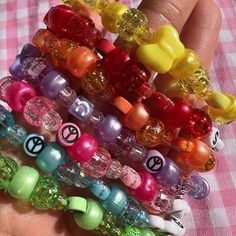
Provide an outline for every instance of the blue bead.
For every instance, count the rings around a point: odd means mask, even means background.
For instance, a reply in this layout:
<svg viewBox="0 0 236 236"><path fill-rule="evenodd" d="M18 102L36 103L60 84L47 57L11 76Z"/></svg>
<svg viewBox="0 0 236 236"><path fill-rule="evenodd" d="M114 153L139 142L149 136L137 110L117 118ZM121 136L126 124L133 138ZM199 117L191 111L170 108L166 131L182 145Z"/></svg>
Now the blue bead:
<svg viewBox="0 0 236 236"><path fill-rule="evenodd" d="M27 132L24 128L16 124L11 126L6 129L6 134L8 139L11 144L13 144L17 145L22 144L27 136Z"/></svg>
<svg viewBox="0 0 236 236"><path fill-rule="evenodd" d="M116 215L116 216L120 214L125 210L127 203L127 196L125 192L120 186L116 184L112 184L110 187L110 194L106 200L101 201L102 204L105 209L110 212L114 215Z"/></svg>
<svg viewBox="0 0 236 236"><path fill-rule="evenodd" d="M108 198L110 194L110 189L103 181L99 180L95 180L91 182L90 189L95 196L96 196L102 200L104 200Z"/></svg>
<svg viewBox="0 0 236 236"><path fill-rule="evenodd" d="M8 126L12 126L14 123L14 119L11 113L8 111L2 106L0 106L0 126L3 126L0 129L0 137L3 137L7 136L7 130L6 130Z"/></svg>
<svg viewBox="0 0 236 236"><path fill-rule="evenodd" d="M65 162L66 158L65 155L65 151L61 146L54 142L51 143L50 142L38 156L36 159L36 163L43 172L47 173L51 173L60 165Z"/></svg>

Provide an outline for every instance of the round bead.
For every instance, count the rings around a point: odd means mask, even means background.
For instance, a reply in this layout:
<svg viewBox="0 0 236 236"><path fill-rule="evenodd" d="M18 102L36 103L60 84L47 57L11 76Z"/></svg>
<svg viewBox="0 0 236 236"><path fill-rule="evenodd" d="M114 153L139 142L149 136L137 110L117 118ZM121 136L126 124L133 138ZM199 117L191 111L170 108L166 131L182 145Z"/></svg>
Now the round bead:
<svg viewBox="0 0 236 236"><path fill-rule="evenodd" d="M28 156L35 157L40 153L42 152L45 146L45 144L44 137L40 134L29 134L24 141L23 146L25 152Z"/></svg>
<svg viewBox="0 0 236 236"><path fill-rule="evenodd" d="M161 170L154 175L157 180L158 184L159 183L165 184L170 186L174 186L178 184L178 182L180 175L180 168L175 163L175 162L168 158L165 158L165 164Z"/></svg>
<svg viewBox="0 0 236 236"><path fill-rule="evenodd" d="M103 210L99 203L98 202L91 199L87 199L87 208L86 212L82 214L79 212L74 214L74 218L76 223L82 228L86 230L93 230L97 228L102 221L103 217Z"/></svg>
<svg viewBox="0 0 236 236"><path fill-rule="evenodd" d="M80 78L90 71L90 69L94 67L97 61L97 57L96 56L89 48L82 46L74 50L73 51L68 57L66 62L67 68L73 75Z"/></svg>
<svg viewBox="0 0 236 236"><path fill-rule="evenodd" d="M109 115L107 116L106 116L99 126L96 131L96 133L99 139L100 139L104 142L111 142L116 139L119 135L122 129L122 126L120 122L117 117L111 116L113 115Z"/></svg>
<svg viewBox="0 0 236 236"><path fill-rule="evenodd" d="M130 226L125 226L123 230L122 231L121 236L142 236L141 231L137 228Z"/></svg>
<svg viewBox="0 0 236 236"><path fill-rule="evenodd" d="M33 168L27 167L28 166L23 166L21 167L20 167L9 184L7 190L11 196L12 196L18 199L29 199L30 196L39 178L39 174L38 171Z"/></svg>
<svg viewBox="0 0 236 236"><path fill-rule="evenodd" d="M107 171L106 176L108 178L112 179L116 179L120 177L122 170L122 166L120 162L114 159L113 159Z"/></svg>
<svg viewBox="0 0 236 236"><path fill-rule="evenodd" d="M9 127L14 125L14 119L11 113L12 112L10 112L4 108L5 107L0 106L0 118L1 126L3 126L0 130L0 137L2 137L7 136L7 132L6 127Z"/></svg>
<svg viewBox="0 0 236 236"><path fill-rule="evenodd" d="M27 134L26 130L22 127L18 125L15 124L9 127L7 127L6 132L7 138L11 144L13 144L17 145L22 144L27 136Z"/></svg>
<svg viewBox="0 0 236 236"><path fill-rule="evenodd" d="M7 87L6 96L5 94L7 102L13 110L20 112L23 112L26 104L30 99L36 96L36 93L33 87L26 83L22 82L15 82L13 83Z"/></svg>
<svg viewBox="0 0 236 236"><path fill-rule="evenodd" d="M102 181L98 180L94 180L94 182L93 180L90 186L90 189L94 195L98 197L99 199L103 200L107 199L110 194L110 188Z"/></svg>
<svg viewBox="0 0 236 236"><path fill-rule="evenodd" d="M165 165L165 159L161 153L159 151L155 150L149 150L147 154L146 158L144 162L144 166L147 171L154 174L160 172Z"/></svg>
<svg viewBox="0 0 236 236"><path fill-rule="evenodd" d="M91 158L91 159L83 164L83 168L86 173L90 176L95 178L99 178L103 177L106 173L112 161L110 153L105 149L100 147L99 146L96 152Z"/></svg>
<svg viewBox="0 0 236 236"><path fill-rule="evenodd" d="M138 102L134 104L133 107L130 111L124 118L124 123L126 126L128 128L134 131L136 131L140 129L146 124L149 119L149 112L148 112L146 107L140 102Z"/></svg>
<svg viewBox="0 0 236 236"><path fill-rule="evenodd" d="M132 168L128 166L124 165L126 166L123 166L121 174L119 178L120 178L120 179L126 186L131 188L132 189L136 189L140 186L141 182L141 178L139 174Z"/></svg>
<svg viewBox="0 0 236 236"><path fill-rule="evenodd" d="M112 103L115 108L119 110L122 114L126 115L132 108L132 104L124 98L119 96L120 97L116 97L113 101Z"/></svg>
<svg viewBox="0 0 236 236"><path fill-rule="evenodd" d="M112 184L110 188L110 194L106 200L104 200L101 202L103 206L106 210L110 212L114 215L119 215L125 208L127 204L127 196L123 189L118 185L114 184Z"/></svg>
<svg viewBox="0 0 236 236"><path fill-rule="evenodd" d="M79 128L76 124L68 122L69 123L65 123L61 126L60 127L57 132L57 140L61 145L65 147L69 147L71 146L77 141L81 134L81 132Z"/></svg>
<svg viewBox="0 0 236 236"><path fill-rule="evenodd" d="M67 80L55 70L52 70L44 76L43 80L41 82L40 87L43 92L45 96L51 99L55 99L61 90L65 88L68 84Z"/></svg>
<svg viewBox="0 0 236 236"><path fill-rule="evenodd" d="M77 162L81 162L83 163L89 161L93 155L94 155L97 150L98 146L96 139L92 136L88 134L84 133L84 134L80 136L73 146L67 148L67 150L69 157Z"/></svg>
<svg viewBox="0 0 236 236"><path fill-rule="evenodd" d="M160 144L164 135L165 130L164 129L164 124L160 120L153 118L152 118L147 121L147 123L141 129L136 132L136 135L137 141L145 146L150 147L154 147Z"/></svg>
<svg viewBox="0 0 236 236"><path fill-rule="evenodd" d="M152 175L147 172L139 172L139 174L141 178L142 181L140 186L136 189L134 190L130 190L130 191L134 196L136 198L141 201L149 201L153 199L156 194L158 185L157 184L155 179Z"/></svg>
<svg viewBox="0 0 236 236"><path fill-rule="evenodd" d="M46 173L51 173L61 164L65 162L65 151L61 146L54 142L52 142L48 144L44 149L38 156L36 159L36 163L41 170Z"/></svg>

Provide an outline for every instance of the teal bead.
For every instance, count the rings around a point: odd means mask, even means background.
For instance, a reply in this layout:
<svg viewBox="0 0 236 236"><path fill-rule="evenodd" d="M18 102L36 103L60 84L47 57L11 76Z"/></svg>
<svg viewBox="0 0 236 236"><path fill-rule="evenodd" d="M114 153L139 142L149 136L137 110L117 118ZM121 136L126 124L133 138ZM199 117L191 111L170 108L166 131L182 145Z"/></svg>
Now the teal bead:
<svg viewBox="0 0 236 236"><path fill-rule="evenodd" d="M14 119L11 113L2 106L0 106L0 137L3 137L7 135L7 133L6 128L13 125L14 123Z"/></svg>
<svg viewBox="0 0 236 236"><path fill-rule="evenodd" d="M93 194L102 200L104 200L108 198L110 194L110 189L103 181L99 180L93 180L91 184L90 185L90 189Z"/></svg>
<svg viewBox="0 0 236 236"><path fill-rule="evenodd" d="M11 144L18 145L22 144L27 136L27 131L22 127L18 125L15 124L11 126L6 129L6 134L8 139Z"/></svg>
<svg viewBox="0 0 236 236"><path fill-rule="evenodd" d="M127 196L125 192L120 186L116 184L112 184L110 188L110 194L105 200L101 201L102 204L105 209L110 212L114 215L118 215L122 213L125 209L127 205L127 200L128 202Z"/></svg>
<svg viewBox="0 0 236 236"><path fill-rule="evenodd" d="M54 142L51 143L50 142L38 156L36 159L36 162L40 169L44 172L49 174L50 173L57 169L58 166L64 163L66 159L65 154L65 150L58 144Z"/></svg>
<svg viewBox="0 0 236 236"><path fill-rule="evenodd" d="M21 199L29 199L30 196L33 190L36 185L39 178L39 174L38 171L33 168L25 166L21 166L11 181L8 186L8 190L9 194L16 198Z"/></svg>

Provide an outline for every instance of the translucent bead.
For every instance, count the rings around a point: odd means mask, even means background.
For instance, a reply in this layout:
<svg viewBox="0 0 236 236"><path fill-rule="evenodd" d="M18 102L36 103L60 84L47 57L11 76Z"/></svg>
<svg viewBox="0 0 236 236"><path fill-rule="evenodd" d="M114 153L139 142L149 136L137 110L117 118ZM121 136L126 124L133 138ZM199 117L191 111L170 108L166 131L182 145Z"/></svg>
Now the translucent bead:
<svg viewBox="0 0 236 236"><path fill-rule="evenodd" d="M16 125L11 126L6 129L6 134L8 139L11 144L19 145L23 143L27 136L27 132L24 128L20 126L15 124Z"/></svg>
<svg viewBox="0 0 236 236"><path fill-rule="evenodd" d="M150 147L154 147L161 143L161 141L165 131L164 128L165 127L162 121L159 120L155 118L150 118L143 128L137 131L136 134L137 141L139 142L145 146Z"/></svg>
<svg viewBox="0 0 236 236"><path fill-rule="evenodd" d="M112 161L111 156L107 150L99 147L96 152L91 158L89 161L83 164L83 168L86 173L90 176L95 178L99 178L103 177L106 173Z"/></svg>
<svg viewBox="0 0 236 236"><path fill-rule="evenodd" d="M89 126L93 127L94 129L98 128L104 119L104 116L102 112L95 110L93 110L93 111L90 115L85 122L86 125Z"/></svg>
<svg viewBox="0 0 236 236"><path fill-rule="evenodd" d="M132 161L139 162L143 161L147 153L147 151L145 147L143 145L136 142L137 143L134 143L130 151L129 156Z"/></svg>
<svg viewBox="0 0 236 236"><path fill-rule="evenodd" d="M150 39L154 38L153 37L153 33L148 26L145 26L137 28L133 37L134 39L137 43L137 44L142 45L150 43Z"/></svg>
<svg viewBox="0 0 236 236"><path fill-rule="evenodd" d="M130 226L125 226L122 231L121 236L142 236L141 231L137 228Z"/></svg>
<svg viewBox="0 0 236 236"><path fill-rule="evenodd" d="M51 177L44 176L40 177L30 197L30 201L32 205L36 207L37 209L44 210L52 208L54 208L54 206L58 197L59 193L59 186L55 180Z"/></svg>
<svg viewBox="0 0 236 236"><path fill-rule="evenodd" d="M110 195L110 188L102 181L98 180L94 180L90 185L90 189L94 195L98 197L99 199L104 200Z"/></svg>
<svg viewBox="0 0 236 236"><path fill-rule="evenodd" d="M123 15L122 13L122 15L118 22L117 26L117 30L120 36L124 39L128 41L129 41L133 40L133 36L134 36L136 31L140 28L146 27L148 25L148 21L146 17L142 12L137 9L133 9L135 8L127 10Z"/></svg>
<svg viewBox="0 0 236 236"><path fill-rule="evenodd" d="M81 168L79 172L77 173L76 178L74 184L76 187L81 188L85 188L89 187L91 183L93 180L92 178L88 176L82 168Z"/></svg>
<svg viewBox="0 0 236 236"><path fill-rule="evenodd" d="M56 112L54 111L50 111L46 113L42 116L42 118L41 123L43 128L44 128L50 131L57 131L62 124L62 119L60 115Z"/></svg>
<svg viewBox="0 0 236 236"><path fill-rule="evenodd" d="M18 80L13 77L9 76L3 78L2 78L1 77L0 84L0 99L4 101L5 101L6 93L8 86L12 84L14 82Z"/></svg>
<svg viewBox="0 0 236 236"><path fill-rule="evenodd" d="M77 96L76 92L72 89L70 87L66 87L60 91L56 99L56 103L57 102L62 106L68 108L70 107L72 103L76 100Z"/></svg>
<svg viewBox="0 0 236 236"><path fill-rule="evenodd" d="M1 156L0 157L0 189L7 189L8 186L13 177L16 173L19 167L15 160L12 159L7 157Z"/></svg>
<svg viewBox="0 0 236 236"><path fill-rule="evenodd" d="M122 166L120 162L114 159L113 159L108 169L107 170L106 177L112 179L118 179L120 177L122 170Z"/></svg>
<svg viewBox="0 0 236 236"><path fill-rule="evenodd" d="M14 125L14 119L11 113L4 108L5 107L0 106L0 124L2 127L0 130L0 137L3 137L7 135L7 131L6 128Z"/></svg>

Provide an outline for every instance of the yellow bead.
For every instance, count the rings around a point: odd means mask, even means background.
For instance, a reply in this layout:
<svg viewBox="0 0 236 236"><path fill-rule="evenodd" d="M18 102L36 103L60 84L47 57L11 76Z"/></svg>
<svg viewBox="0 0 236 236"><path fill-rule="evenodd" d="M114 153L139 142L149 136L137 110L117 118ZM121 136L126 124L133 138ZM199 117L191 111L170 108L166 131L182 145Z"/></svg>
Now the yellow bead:
<svg viewBox="0 0 236 236"><path fill-rule="evenodd" d="M136 30L134 36L133 34L133 39L135 40L137 44L142 45L147 44L149 43L151 38L153 37L153 32L149 29L151 28L147 27L143 26L145 27L141 27Z"/></svg>
<svg viewBox="0 0 236 236"><path fill-rule="evenodd" d="M198 55L193 51L189 49L186 49L184 54L179 58L175 61L170 71L169 72L171 75L172 76L177 79L183 79L191 75L199 68L200 64L200 59Z"/></svg>
<svg viewBox="0 0 236 236"><path fill-rule="evenodd" d="M235 120L236 118L236 97L235 97L231 95L218 92L214 91L211 91L211 93L206 102L208 105L208 112L212 119L214 121L218 124L220 125L229 123Z"/></svg>
<svg viewBox="0 0 236 236"><path fill-rule="evenodd" d="M155 71L159 73L165 73L169 71L172 67L175 60L181 57L185 53L185 49L184 45L180 41L178 33L175 28L170 25L167 25L160 28L154 35L152 40L152 44L143 45L138 48L137 52L137 56L140 61L145 65L151 67Z"/></svg>
<svg viewBox="0 0 236 236"><path fill-rule="evenodd" d="M101 20L102 20L102 23L106 30L110 31L111 32L116 33L117 31L117 24L121 17L128 9L128 7L121 3L117 2L113 2L113 3L108 4L104 11L103 12Z"/></svg>

